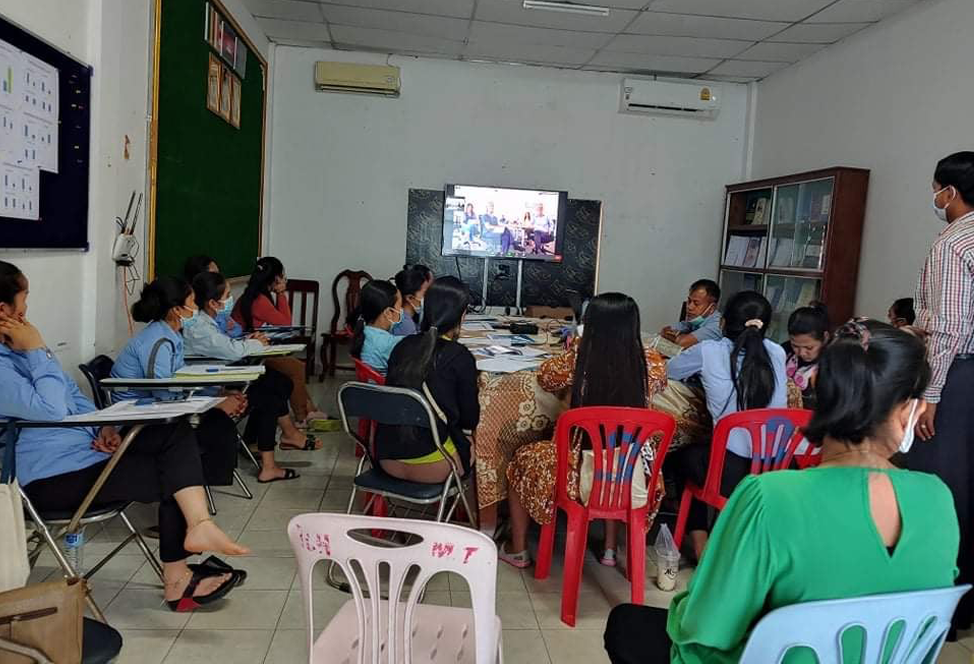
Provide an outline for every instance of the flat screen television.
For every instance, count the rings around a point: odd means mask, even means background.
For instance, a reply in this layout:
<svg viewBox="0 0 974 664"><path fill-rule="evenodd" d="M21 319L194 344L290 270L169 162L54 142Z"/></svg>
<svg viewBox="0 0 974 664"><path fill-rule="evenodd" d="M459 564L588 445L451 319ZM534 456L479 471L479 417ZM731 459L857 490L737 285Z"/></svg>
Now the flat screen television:
<svg viewBox="0 0 974 664"><path fill-rule="evenodd" d="M442 255L488 258L512 258L560 262L562 258L563 230L567 206L567 192L514 188L501 188L453 184L445 187Z"/></svg>

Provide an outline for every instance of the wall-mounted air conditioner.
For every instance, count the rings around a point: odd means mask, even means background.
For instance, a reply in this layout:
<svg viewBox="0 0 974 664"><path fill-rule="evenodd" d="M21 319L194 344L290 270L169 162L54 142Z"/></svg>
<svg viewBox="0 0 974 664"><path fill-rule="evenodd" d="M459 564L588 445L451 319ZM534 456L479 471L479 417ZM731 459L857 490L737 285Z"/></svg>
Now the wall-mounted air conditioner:
<svg viewBox="0 0 974 664"><path fill-rule="evenodd" d="M349 63L320 61L315 63L315 89L319 91L354 93L398 97L401 89L400 69L394 66L380 65L368 65Z"/></svg>
<svg viewBox="0 0 974 664"><path fill-rule="evenodd" d="M691 81L684 82L674 82L626 78L622 84L622 105L620 111L629 113L673 115L711 119L715 117L719 111L719 88L711 84L696 83Z"/></svg>

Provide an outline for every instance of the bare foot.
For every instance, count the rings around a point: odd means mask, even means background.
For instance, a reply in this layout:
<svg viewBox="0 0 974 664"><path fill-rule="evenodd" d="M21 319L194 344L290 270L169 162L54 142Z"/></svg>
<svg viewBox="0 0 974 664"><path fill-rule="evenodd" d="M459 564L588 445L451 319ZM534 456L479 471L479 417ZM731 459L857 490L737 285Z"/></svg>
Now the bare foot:
<svg viewBox="0 0 974 664"><path fill-rule="evenodd" d="M201 553L205 551L209 551L231 556L245 555L250 553L250 549L235 542L210 519L204 519L188 529L184 542L184 549L187 551Z"/></svg>
<svg viewBox="0 0 974 664"><path fill-rule="evenodd" d="M182 596L191 580L193 574L188 571L181 574L171 581L167 577L165 589L165 601L171 601L179 600ZM199 582L193 593L194 597L206 596L220 588L223 584L231 578L231 574L227 573L222 575L203 578Z"/></svg>
<svg viewBox="0 0 974 664"><path fill-rule="evenodd" d="M286 469L279 466L270 466L262 465L261 469L258 475L258 481L263 482L267 482L277 478L284 478L286 471Z"/></svg>
<svg viewBox="0 0 974 664"><path fill-rule="evenodd" d="M306 436L302 434L295 436L287 436L282 434L280 441L282 449L297 449L304 450L306 443ZM322 440L315 438L314 450L319 450L322 446Z"/></svg>

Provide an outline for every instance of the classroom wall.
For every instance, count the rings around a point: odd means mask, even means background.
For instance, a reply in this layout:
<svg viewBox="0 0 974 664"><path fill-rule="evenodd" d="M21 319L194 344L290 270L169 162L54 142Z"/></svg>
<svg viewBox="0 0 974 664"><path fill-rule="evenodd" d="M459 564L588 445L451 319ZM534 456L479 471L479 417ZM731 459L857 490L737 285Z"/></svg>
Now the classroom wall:
<svg viewBox="0 0 974 664"><path fill-rule="evenodd" d="M969 0L925 0L912 8L815 55L763 81L758 87L753 173L757 178L836 165L856 166L871 169L860 272L857 287L857 309L861 314L883 318L892 299L913 295L917 275L931 242L943 226L931 212L931 181L937 159L956 151L974 149L970 131L974 89L968 82L974 49L969 33L974 21L974 4Z"/></svg>
<svg viewBox="0 0 974 664"><path fill-rule="evenodd" d="M744 85L722 84L722 106L717 121L618 114L621 75L396 57L390 62L402 68L402 96L397 99L314 92L313 65L319 59L384 64L386 55L276 46L274 59L273 134L268 240L270 252L286 261L289 276L319 279L327 292L336 273L347 268L365 269L378 278L393 275L404 261L408 188L441 189L447 182L566 189L572 198L600 200L605 204L598 289L627 291L639 300L647 326L660 325L675 317L691 280L715 274L722 219L723 185L742 179L748 93ZM330 294L326 293L321 322L331 320Z"/></svg>
<svg viewBox="0 0 974 664"><path fill-rule="evenodd" d="M38 326L49 346L57 352L65 368L73 371L78 363L98 353L114 353L129 337L118 275L110 257L116 215L124 215L131 190L146 191L147 106L151 50L150 25L153 1L147 0L0 0L0 15L93 66L89 230L90 252L17 251L0 249L0 259L17 264L30 278L29 318ZM268 41L239 0L225 0L226 7L241 23L266 58L269 48ZM124 153L128 137L128 158ZM140 221L144 231L144 213Z"/></svg>

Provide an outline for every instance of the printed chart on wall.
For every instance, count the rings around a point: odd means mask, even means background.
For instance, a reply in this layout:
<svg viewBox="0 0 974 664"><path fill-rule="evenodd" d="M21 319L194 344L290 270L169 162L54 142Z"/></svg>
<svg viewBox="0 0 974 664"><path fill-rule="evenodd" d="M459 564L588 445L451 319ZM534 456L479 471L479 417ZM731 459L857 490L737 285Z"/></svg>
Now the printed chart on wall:
<svg viewBox="0 0 974 664"><path fill-rule="evenodd" d="M40 212L40 170L58 174L58 104L59 73L56 68L26 53L0 39L0 176L2 183L2 199L0 203L0 216L28 220L38 220Z"/></svg>

